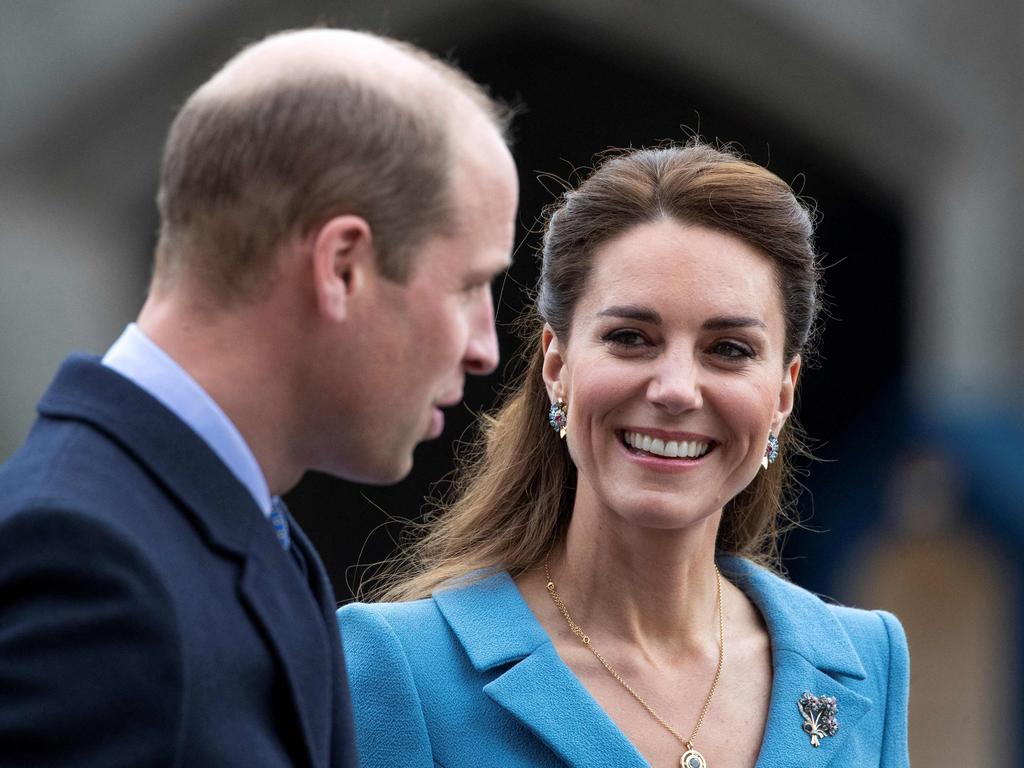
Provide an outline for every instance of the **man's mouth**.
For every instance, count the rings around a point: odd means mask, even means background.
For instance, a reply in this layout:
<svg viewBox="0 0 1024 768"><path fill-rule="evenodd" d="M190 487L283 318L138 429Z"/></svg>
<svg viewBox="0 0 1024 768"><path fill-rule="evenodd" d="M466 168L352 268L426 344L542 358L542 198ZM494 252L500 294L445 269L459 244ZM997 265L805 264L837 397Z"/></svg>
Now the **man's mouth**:
<svg viewBox="0 0 1024 768"><path fill-rule="evenodd" d="M704 456L714 447L713 443L699 440L668 440L635 431L623 431L621 434L624 445L636 452L667 458L694 459Z"/></svg>

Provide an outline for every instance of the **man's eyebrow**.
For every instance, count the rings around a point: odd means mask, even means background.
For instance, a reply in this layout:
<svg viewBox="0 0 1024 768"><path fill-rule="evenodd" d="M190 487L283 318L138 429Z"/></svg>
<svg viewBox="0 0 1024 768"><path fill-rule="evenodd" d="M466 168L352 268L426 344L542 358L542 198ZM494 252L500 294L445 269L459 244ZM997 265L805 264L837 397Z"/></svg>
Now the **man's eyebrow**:
<svg viewBox="0 0 1024 768"><path fill-rule="evenodd" d="M711 331L726 330L736 328L742 328L755 327L765 329L767 328L766 324L758 318L743 316L719 316L710 318L702 324L702 329Z"/></svg>

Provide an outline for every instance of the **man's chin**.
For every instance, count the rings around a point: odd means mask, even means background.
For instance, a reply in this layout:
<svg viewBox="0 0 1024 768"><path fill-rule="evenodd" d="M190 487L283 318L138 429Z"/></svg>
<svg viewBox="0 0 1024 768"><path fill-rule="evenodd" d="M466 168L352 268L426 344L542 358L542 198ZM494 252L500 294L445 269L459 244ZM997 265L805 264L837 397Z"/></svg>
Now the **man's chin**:
<svg viewBox="0 0 1024 768"><path fill-rule="evenodd" d="M410 474L413 466L412 452L407 452L404 457L392 456L370 461L370 457L362 456L360 461L347 461L340 465L322 468L321 471L338 478L353 482L369 485L391 485L400 482Z"/></svg>
<svg viewBox="0 0 1024 768"><path fill-rule="evenodd" d="M413 466L412 457L400 467L389 473L382 473L377 479L364 481L368 484L379 485L392 485L400 482L410 475Z"/></svg>

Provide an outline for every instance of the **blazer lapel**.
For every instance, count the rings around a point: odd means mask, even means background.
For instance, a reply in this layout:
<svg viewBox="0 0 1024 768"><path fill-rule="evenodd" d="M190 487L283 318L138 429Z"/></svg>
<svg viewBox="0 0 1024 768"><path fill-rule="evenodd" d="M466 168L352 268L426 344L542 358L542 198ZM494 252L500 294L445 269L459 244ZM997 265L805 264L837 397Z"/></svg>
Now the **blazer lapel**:
<svg viewBox="0 0 1024 768"><path fill-rule="evenodd" d="M784 649L773 652L775 669L768 724L756 768L845 768L848 764L842 758L844 743L856 730L859 722L872 706L870 700L851 690L794 652ZM805 691L818 696L830 696L836 698L839 729L834 736L820 738L820 746L816 748L812 745L810 736L803 730L804 719L798 708L798 701Z"/></svg>
<svg viewBox="0 0 1024 768"><path fill-rule="evenodd" d="M838 768L847 766L842 757L845 742L855 733L862 718L873 707L873 702L845 685L842 679L863 680L866 676L863 666L845 631L827 606L818 598L741 558L722 557L718 559L723 573L751 598L765 619L771 637L774 675L768 720L757 768ZM836 698L839 729L834 736L820 738L820 747L814 748L809 735L803 730L804 718L797 705L804 692Z"/></svg>
<svg viewBox="0 0 1024 768"><path fill-rule="evenodd" d="M511 665L483 687L483 692L546 745L567 765L580 768L598 765L614 765L618 768L647 768L647 763L562 661L546 633L521 597L508 573L500 572L467 587L442 590L434 594L434 600L478 671L484 672Z"/></svg>
<svg viewBox="0 0 1024 768"><path fill-rule="evenodd" d="M332 661L331 670L331 754L330 765L358 765L358 758L355 752L355 737L350 697L347 686L347 675L341 643L341 637L337 629L336 611L338 606L328 575L315 549L295 519L289 514L289 523L293 547L297 548L305 558L309 572L310 587L324 617L328 646Z"/></svg>
<svg viewBox="0 0 1024 768"><path fill-rule="evenodd" d="M239 588L240 596L263 631L288 682L288 687L308 752L307 757L312 765L327 765L331 731L332 689L337 665L333 663L327 630L320 608L308 586L300 581L298 568L287 559L291 557L278 543L268 525L268 541L254 542L253 548L246 560Z"/></svg>
<svg viewBox="0 0 1024 768"><path fill-rule="evenodd" d="M580 768L597 765L612 765L618 768L648 768L648 764L561 660L552 644L548 641L483 688L485 694L518 720L568 765Z"/></svg>
<svg viewBox="0 0 1024 768"><path fill-rule="evenodd" d="M39 412L50 418L71 418L84 421L110 436L138 459L179 502L183 513L190 517L212 550L242 563L239 592L267 640L270 649L285 674L311 765L325 765L330 733L331 687L328 670L332 670L327 627L321 608L248 492L201 438L150 395L91 356L74 355L64 363L39 405Z"/></svg>

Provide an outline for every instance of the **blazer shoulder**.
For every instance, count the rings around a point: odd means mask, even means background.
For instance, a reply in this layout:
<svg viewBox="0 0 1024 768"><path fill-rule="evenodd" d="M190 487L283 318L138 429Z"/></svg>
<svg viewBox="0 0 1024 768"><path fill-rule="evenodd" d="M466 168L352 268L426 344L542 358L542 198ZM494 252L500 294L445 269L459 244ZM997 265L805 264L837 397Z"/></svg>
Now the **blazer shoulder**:
<svg viewBox="0 0 1024 768"><path fill-rule="evenodd" d="M396 684L407 678L414 685L433 675L437 670L452 667L463 654L456 637L433 599L429 598L410 602L378 604L351 603L337 610L337 620L350 678L366 674L379 676L385 674L393 677Z"/></svg>
<svg viewBox="0 0 1024 768"><path fill-rule="evenodd" d="M905 632L898 618L890 612L882 610L869 610L833 605L830 609L844 628L866 667L889 681L889 688L905 686L909 679L909 648Z"/></svg>
<svg viewBox="0 0 1024 768"><path fill-rule="evenodd" d="M432 750L417 683L409 653L423 650L416 628L441 620L429 599L408 603L382 604L353 603L343 606L337 612L353 709L357 746L362 765L368 768L383 768L397 764L431 765L433 761Z"/></svg>
<svg viewBox="0 0 1024 768"><path fill-rule="evenodd" d="M829 609L843 627L854 645L867 665L870 656L902 668L909 664L907 639L903 628L897 617L888 611L880 610L867 610L838 605L829 605Z"/></svg>
<svg viewBox="0 0 1024 768"><path fill-rule="evenodd" d="M875 701L883 706L881 716L882 768L904 768L909 765L908 742L908 721L910 666L908 642L902 625L894 615L884 610L862 610L840 606L831 606L833 613L844 626L860 656L868 675L867 680L874 681Z"/></svg>
<svg viewBox="0 0 1024 768"><path fill-rule="evenodd" d="M349 665L357 665L365 661L375 666L374 656L383 652L406 655L406 646L420 646L429 634L429 628L439 626L444 622L431 598L399 603L349 603L337 609L336 616Z"/></svg>

